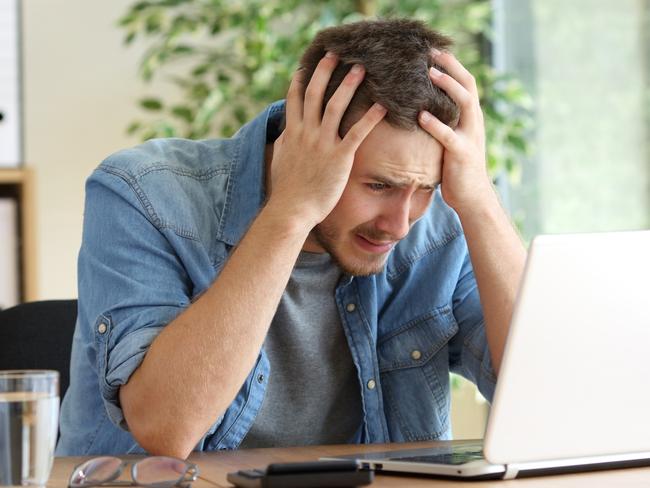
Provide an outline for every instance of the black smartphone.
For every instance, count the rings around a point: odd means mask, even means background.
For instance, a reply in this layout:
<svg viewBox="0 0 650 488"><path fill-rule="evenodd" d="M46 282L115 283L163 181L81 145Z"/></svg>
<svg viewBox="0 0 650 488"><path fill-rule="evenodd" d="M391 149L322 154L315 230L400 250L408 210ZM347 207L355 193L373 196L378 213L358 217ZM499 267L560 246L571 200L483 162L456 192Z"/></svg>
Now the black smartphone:
<svg viewBox="0 0 650 488"><path fill-rule="evenodd" d="M271 464L265 469L243 470L227 474L227 480L238 487L247 488L315 488L340 487L352 487L368 485L374 480L374 472L368 469L362 469L356 460L342 460L338 461L320 461L293 463L277 463Z"/></svg>

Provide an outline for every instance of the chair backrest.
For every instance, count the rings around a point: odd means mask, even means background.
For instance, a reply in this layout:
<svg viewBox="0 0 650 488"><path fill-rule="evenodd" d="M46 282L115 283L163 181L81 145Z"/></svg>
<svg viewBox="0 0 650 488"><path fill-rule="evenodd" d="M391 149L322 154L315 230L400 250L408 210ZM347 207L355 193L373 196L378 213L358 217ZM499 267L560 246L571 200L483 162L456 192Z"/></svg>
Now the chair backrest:
<svg viewBox="0 0 650 488"><path fill-rule="evenodd" d="M0 370L15 369L50 369L60 371L60 395L62 399L69 384L70 355L77 314L77 300L52 300L25 303L0 311Z"/></svg>

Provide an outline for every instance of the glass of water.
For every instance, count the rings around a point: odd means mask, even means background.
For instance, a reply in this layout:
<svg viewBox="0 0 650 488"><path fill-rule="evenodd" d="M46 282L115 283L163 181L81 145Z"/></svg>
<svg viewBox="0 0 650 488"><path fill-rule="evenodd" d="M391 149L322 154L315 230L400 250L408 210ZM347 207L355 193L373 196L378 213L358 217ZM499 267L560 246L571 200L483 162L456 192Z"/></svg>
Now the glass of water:
<svg viewBox="0 0 650 488"><path fill-rule="evenodd" d="M59 375L58 371L40 370L17 370L13 371L0 371L0 485L12 486L25 485L45 485L50 474L58 431L59 397Z"/></svg>

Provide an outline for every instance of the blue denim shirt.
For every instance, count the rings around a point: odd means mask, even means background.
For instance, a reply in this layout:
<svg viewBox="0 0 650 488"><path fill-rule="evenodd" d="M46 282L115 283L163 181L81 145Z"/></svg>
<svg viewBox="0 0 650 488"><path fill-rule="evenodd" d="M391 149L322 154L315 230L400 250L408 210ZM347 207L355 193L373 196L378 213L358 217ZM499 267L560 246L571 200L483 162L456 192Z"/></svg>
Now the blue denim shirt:
<svg viewBox="0 0 650 488"><path fill-rule="evenodd" d="M148 348L160 331L210 286L264 203L264 146L274 136L285 105L277 101L230 139L197 141L177 139L154 140L108 157L87 180L83 238L78 264L79 310L72 353L70 386L63 401L57 455L79 455L144 452L127 429L117 392L143 360ZM476 283L459 219L436 192L430 208L392 252L382 273L366 277L343 276L334 293L362 391L363 421L356 442L374 443L451 438L449 370L457 372L476 383L484 396L491 400L495 384ZM262 403L269 377L272 373L264 349L232 404L215 422L195 448L199 450L236 449L249 430Z"/></svg>

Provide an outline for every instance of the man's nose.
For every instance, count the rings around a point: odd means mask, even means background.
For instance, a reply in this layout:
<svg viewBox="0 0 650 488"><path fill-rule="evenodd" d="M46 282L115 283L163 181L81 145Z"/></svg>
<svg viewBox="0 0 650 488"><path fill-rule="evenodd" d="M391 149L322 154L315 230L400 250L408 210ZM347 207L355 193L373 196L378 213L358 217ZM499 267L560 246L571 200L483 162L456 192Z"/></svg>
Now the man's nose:
<svg viewBox="0 0 650 488"><path fill-rule="evenodd" d="M387 202L386 206L383 210L380 216L376 221L376 228L381 231L390 235L393 239L398 240L403 239L408 233L410 229L410 212L411 210L410 199L400 199L400 201Z"/></svg>

